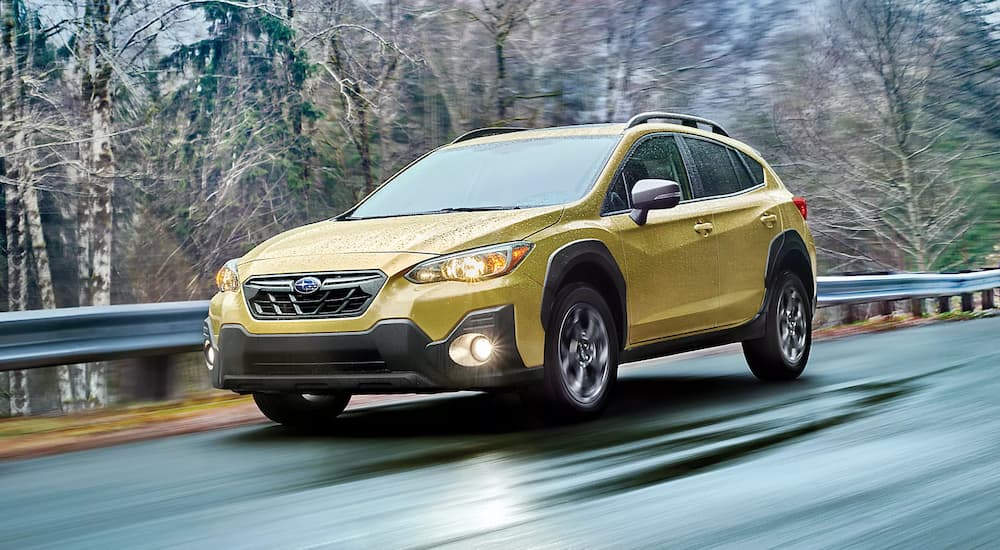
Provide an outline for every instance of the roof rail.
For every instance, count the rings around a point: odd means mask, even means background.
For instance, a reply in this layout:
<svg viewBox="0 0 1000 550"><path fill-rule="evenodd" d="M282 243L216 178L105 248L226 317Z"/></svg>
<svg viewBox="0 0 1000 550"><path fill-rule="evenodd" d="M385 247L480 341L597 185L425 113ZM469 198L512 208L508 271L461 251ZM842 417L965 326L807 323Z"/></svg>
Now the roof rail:
<svg viewBox="0 0 1000 550"><path fill-rule="evenodd" d="M690 127L697 128L699 123L709 126L712 132L718 134L729 137L729 133L718 123L704 118L690 115L666 112L653 111L651 112L643 112L632 117L626 124L626 129L642 124L654 119L670 119L679 121L682 125Z"/></svg>
<svg viewBox="0 0 1000 550"><path fill-rule="evenodd" d="M509 133L528 130L530 128L514 127L487 127L473 130L461 135L451 142L453 144L473 139Z"/></svg>

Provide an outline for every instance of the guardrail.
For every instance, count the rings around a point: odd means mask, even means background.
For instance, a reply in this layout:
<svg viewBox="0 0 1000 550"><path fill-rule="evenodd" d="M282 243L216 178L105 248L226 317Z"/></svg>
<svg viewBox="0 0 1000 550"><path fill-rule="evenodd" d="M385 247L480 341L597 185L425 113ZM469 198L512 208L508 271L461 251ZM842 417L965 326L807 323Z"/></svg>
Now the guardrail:
<svg viewBox="0 0 1000 550"><path fill-rule="evenodd" d="M905 299L959 296L976 292L1000 288L1000 269L949 274L943 273L905 273L877 275L818 276L818 303L819 307L843 304L853 304L900 300Z"/></svg>
<svg viewBox="0 0 1000 550"><path fill-rule="evenodd" d="M200 350L203 341L202 326L208 311L208 301L67 308L0 313L0 371L25 369L130 357L161 356Z"/></svg>
<svg viewBox="0 0 1000 550"><path fill-rule="evenodd" d="M25 369L130 357L161 356L202 350L202 325L208 309L208 301L71 308L0 313L0 371ZM994 289L1000 289L1000 269L955 274L911 273L876 275L818 276L818 303L819 307L915 299L913 311L922 312L922 298L939 298L939 311L950 310L950 297L962 296L962 310L972 311L972 293L982 292L982 308L991 309L995 306Z"/></svg>

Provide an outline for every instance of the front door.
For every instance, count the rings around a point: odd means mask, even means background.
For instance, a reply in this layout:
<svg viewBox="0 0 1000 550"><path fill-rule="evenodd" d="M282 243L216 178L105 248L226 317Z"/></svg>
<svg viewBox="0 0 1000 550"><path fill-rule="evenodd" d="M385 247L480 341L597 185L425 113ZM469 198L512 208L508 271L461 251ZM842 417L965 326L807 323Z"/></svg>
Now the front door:
<svg viewBox="0 0 1000 550"><path fill-rule="evenodd" d="M609 212L623 244L628 292L629 341L630 345L701 331L715 327L719 293L718 244L712 231L713 215L708 204L690 201L691 189L675 136L668 134L655 134L643 138L625 161L609 192L609 201L615 209ZM639 226L629 218L627 206L621 202L638 180L647 178L671 180L682 184L682 203L671 209L650 211L646 225Z"/></svg>

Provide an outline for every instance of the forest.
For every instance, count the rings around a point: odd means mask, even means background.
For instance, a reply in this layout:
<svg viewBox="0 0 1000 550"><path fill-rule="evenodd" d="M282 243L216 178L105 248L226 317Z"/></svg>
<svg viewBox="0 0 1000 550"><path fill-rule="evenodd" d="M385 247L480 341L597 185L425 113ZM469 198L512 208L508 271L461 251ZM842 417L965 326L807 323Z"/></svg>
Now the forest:
<svg viewBox="0 0 1000 550"><path fill-rule="evenodd" d="M808 198L823 274L866 271L935 271L998 266L1000 255L1000 4L994 0L657 0L0 0L0 217L0 311L210 298L214 273L222 264L283 230L339 214L412 159L475 127L508 125L530 127L621 121L642 110L662 109L716 119L768 158L792 191ZM56 379L66 407L102 405L109 397L101 365L61 367ZM0 386L23 390L27 375L13 372Z"/></svg>

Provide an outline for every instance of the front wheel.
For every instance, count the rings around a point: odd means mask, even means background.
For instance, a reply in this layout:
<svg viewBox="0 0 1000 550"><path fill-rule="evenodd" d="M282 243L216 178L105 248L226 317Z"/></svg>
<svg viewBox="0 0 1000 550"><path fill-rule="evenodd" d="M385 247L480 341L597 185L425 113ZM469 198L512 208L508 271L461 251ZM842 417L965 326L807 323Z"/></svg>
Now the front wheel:
<svg viewBox="0 0 1000 550"><path fill-rule="evenodd" d="M346 408L352 396L347 393L340 393L324 395L318 395L283 393L254 393L253 398L260 411L268 418L273 421L287 426L306 427L324 427L334 420Z"/></svg>
<svg viewBox="0 0 1000 550"><path fill-rule="evenodd" d="M552 316L546 328L544 379L541 388L535 388L529 395L529 399L560 420L582 420L596 417L606 408L616 381L619 356L619 341L611 312L603 297L593 288L584 284L575 284L563 289L557 296Z"/></svg>
<svg viewBox="0 0 1000 550"><path fill-rule="evenodd" d="M770 381L793 380L803 372L810 354L812 338L811 324L812 318L811 314L812 310L808 295L800 278L791 271L784 271L776 278L775 291L769 298L765 311L765 333L763 337L753 340L743 342L744 355L751 370L758 379Z"/></svg>

